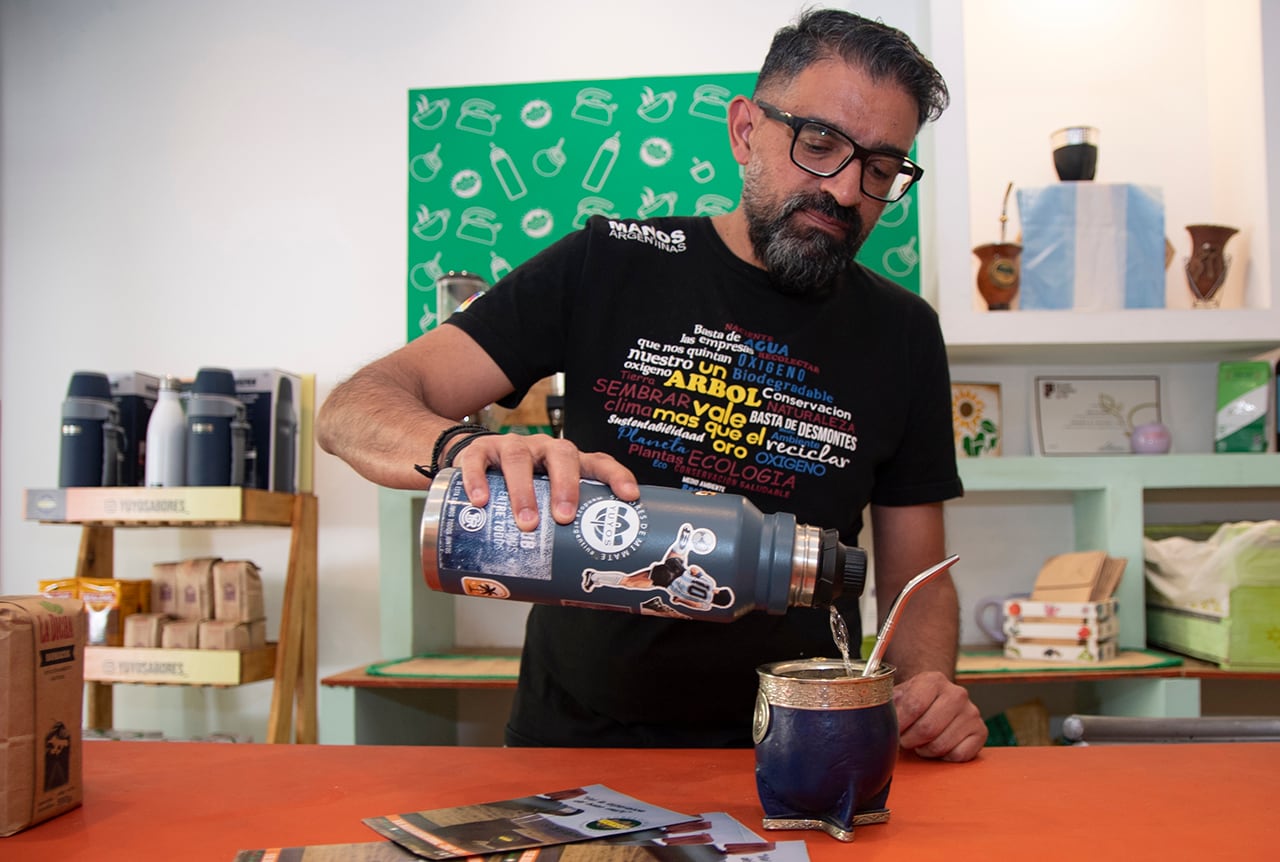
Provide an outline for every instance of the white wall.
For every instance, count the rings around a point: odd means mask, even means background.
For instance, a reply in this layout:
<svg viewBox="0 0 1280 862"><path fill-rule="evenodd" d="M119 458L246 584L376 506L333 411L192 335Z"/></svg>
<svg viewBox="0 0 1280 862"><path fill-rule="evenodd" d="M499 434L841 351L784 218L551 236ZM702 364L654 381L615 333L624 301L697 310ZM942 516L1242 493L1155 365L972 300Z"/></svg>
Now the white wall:
<svg viewBox="0 0 1280 862"><path fill-rule="evenodd" d="M58 412L71 372L81 369L191 375L201 366L273 366L317 374L319 398L364 362L399 345L404 330L406 106L410 88L541 80L755 70L775 29L793 18L803 3L789 0L648 0L644 3L388 0L357 3L338 0L0 0L0 320L0 397L5 422L0 440L0 595L33 591L37 580L73 573L78 530L23 521L22 489L56 485ZM320 669L322 676L378 658L376 490L333 458L320 455L315 468L320 506ZM116 725L182 736L229 729L264 738L269 684L224 691L116 686ZM116 571L120 577L146 577L153 561L210 553L253 559L264 567L274 636L287 549L285 532L255 528L233 531L117 530ZM917 4L878 0L852 6L914 30Z"/></svg>

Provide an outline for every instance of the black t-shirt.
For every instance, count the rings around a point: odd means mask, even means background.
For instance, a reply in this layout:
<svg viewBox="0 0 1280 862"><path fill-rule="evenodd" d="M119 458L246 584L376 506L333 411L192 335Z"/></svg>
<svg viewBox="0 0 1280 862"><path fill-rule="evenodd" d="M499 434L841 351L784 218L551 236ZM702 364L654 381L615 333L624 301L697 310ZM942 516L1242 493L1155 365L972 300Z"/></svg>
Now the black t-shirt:
<svg viewBox="0 0 1280 862"><path fill-rule="evenodd" d="M944 347L935 312L921 298L857 266L828 298L806 299L782 296L764 272L740 260L724 245L709 220L692 217L622 222L598 217L533 258L448 322L464 329L492 356L520 393L555 371L565 372L565 435L585 451L607 451L635 472L641 483L742 494L764 512L790 512L801 524L838 529L844 542L856 545L866 504L911 505L941 501L961 494L952 441L949 381ZM795 608L780 617L755 612L732 624L680 621L563 607L535 606L529 616L519 689L507 737L511 744L650 746L749 745L757 666L769 661L835 653L827 612ZM855 596L840 605L856 640L858 614Z"/></svg>

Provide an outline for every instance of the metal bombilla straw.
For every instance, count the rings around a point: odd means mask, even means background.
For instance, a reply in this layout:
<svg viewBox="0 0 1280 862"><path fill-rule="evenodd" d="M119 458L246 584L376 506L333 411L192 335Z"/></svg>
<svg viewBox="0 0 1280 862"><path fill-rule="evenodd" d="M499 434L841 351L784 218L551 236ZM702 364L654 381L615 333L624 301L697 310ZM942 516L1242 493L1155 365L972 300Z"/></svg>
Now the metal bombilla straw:
<svg viewBox="0 0 1280 862"><path fill-rule="evenodd" d="M959 555L953 555L925 570L914 577L906 584L895 598L890 608L862 672L861 677L872 676L877 670L895 630L898 618L909 597L920 587L934 577L950 568L959 559Z"/></svg>

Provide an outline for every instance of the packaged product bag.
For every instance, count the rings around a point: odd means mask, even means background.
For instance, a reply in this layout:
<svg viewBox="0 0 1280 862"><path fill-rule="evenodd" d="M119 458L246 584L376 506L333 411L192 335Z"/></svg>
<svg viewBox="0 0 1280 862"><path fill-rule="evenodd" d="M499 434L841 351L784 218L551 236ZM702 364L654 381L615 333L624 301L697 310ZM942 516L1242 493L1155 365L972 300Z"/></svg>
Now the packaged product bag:
<svg viewBox="0 0 1280 862"><path fill-rule="evenodd" d="M79 806L83 797L81 740L86 632L86 618L81 600L68 597L26 596L0 598L0 836L9 835Z"/></svg>

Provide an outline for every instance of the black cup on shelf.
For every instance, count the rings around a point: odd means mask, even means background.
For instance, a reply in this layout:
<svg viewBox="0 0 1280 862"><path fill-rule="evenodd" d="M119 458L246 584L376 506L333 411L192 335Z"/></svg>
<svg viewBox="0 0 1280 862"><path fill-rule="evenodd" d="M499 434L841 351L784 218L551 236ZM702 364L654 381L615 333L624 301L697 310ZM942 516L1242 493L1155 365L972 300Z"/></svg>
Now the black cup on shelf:
<svg viewBox="0 0 1280 862"><path fill-rule="evenodd" d="M1051 136L1055 169L1061 181L1089 181L1094 179L1096 170L1098 150L1098 129L1087 126L1071 126L1054 131Z"/></svg>

